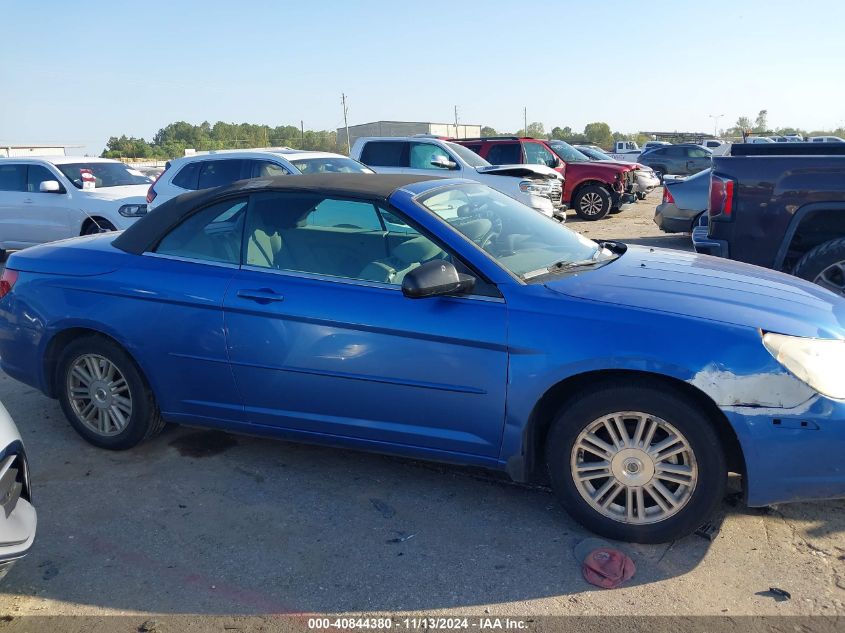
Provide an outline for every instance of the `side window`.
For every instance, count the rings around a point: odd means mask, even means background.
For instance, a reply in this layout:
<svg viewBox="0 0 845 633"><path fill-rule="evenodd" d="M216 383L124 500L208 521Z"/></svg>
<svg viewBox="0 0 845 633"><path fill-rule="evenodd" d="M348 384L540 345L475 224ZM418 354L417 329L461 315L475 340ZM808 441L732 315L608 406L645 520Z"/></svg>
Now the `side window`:
<svg viewBox="0 0 845 633"><path fill-rule="evenodd" d="M255 160L253 161L248 161L252 164L252 168L250 169L251 177L256 178L271 177L289 175L289 173L284 167L273 162L267 161Z"/></svg>
<svg viewBox="0 0 845 633"><path fill-rule="evenodd" d="M522 164L522 155L520 143L499 143L491 146L486 159L489 162L494 165Z"/></svg>
<svg viewBox="0 0 845 633"><path fill-rule="evenodd" d="M0 164L0 191L5 191L22 192L26 191L26 165L4 164Z"/></svg>
<svg viewBox="0 0 845 633"><path fill-rule="evenodd" d="M660 152L656 155L664 155L675 158L686 158L686 153L685 148L679 147L670 147L664 150L655 150L655 153Z"/></svg>
<svg viewBox="0 0 845 633"><path fill-rule="evenodd" d="M527 164L549 165L554 161L554 157L544 146L539 143L527 142L524 146Z"/></svg>
<svg viewBox="0 0 845 633"><path fill-rule="evenodd" d="M41 165L28 165L27 182L27 191L38 193L40 190L40 183L46 181L58 181L57 177L45 167Z"/></svg>
<svg viewBox="0 0 845 633"><path fill-rule="evenodd" d="M424 169L438 171L443 171L445 168L433 166L431 162L434 157L443 156L454 162L454 158L444 149L436 145L428 143L411 142L409 152L409 167L415 169Z"/></svg>
<svg viewBox="0 0 845 633"><path fill-rule="evenodd" d="M189 190L196 190L198 187L198 177L200 169L204 161L198 161L185 164L174 177L172 181L172 184L181 188Z"/></svg>
<svg viewBox="0 0 845 633"><path fill-rule="evenodd" d="M223 159L219 160L211 160L203 162L199 175L198 188L201 189L211 188L230 184L242 178L242 170L244 161L239 159Z"/></svg>
<svg viewBox="0 0 845 633"><path fill-rule="evenodd" d="M247 203L245 198L222 202L203 209L189 217L173 229L163 238L155 249L156 253L193 259L239 265Z"/></svg>
<svg viewBox="0 0 845 633"><path fill-rule="evenodd" d="M463 145L467 148L476 153L480 155L482 144L480 143L464 143Z"/></svg>
<svg viewBox="0 0 845 633"><path fill-rule="evenodd" d="M367 231L381 231L382 227L376 208L372 203L348 200L326 198L317 204L304 220L303 226L318 227L355 229Z"/></svg>
<svg viewBox="0 0 845 633"><path fill-rule="evenodd" d="M439 247L404 223L398 216L380 210L376 202L337 199L309 193L267 193L253 195L246 230L246 263L256 267L400 285L406 273L426 261L445 258L446 254ZM385 213L384 226L379 215Z"/></svg>
<svg viewBox="0 0 845 633"><path fill-rule="evenodd" d="M700 148L688 148L688 156L692 158L705 158L710 155L704 150Z"/></svg>
<svg viewBox="0 0 845 633"><path fill-rule="evenodd" d="M360 159L364 164L372 166L391 167L407 167L407 154L408 142L380 141L370 141L365 144Z"/></svg>

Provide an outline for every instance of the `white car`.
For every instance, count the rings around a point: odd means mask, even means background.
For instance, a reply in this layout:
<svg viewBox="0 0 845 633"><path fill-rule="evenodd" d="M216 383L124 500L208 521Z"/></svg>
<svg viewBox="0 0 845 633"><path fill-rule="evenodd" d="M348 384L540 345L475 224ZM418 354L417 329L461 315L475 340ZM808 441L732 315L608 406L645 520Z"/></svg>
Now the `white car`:
<svg viewBox="0 0 845 633"><path fill-rule="evenodd" d="M835 136L816 136L814 137L808 137L808 142L818 143L821 142L827 143L834 142L840 143L845 142L842 138Z"/></svg>
<svg viewBox="0 0 845 633"><path fill-rule="evenodd" d="M9 249L17 250L42 243L110 230L125 229L147 212L145 195L151 181L148 177L116 160L87 157L62 156L31 158L0 158L0 252Z"/></svg>
<svg viewBox="0 0 845 633"><path fill-rule="evenodd" d="M5 408L0 402L0 507L0 574L0 578L4 577L15 562L27 554L34 541L37 523L37 515L32 503L28 464L19 432Z"/></svg>
<svg viewBox="0 0 845 633"><path fill-rule="evenodd" d="M329 173L375 173L370 168L345 156L333 153L297 150L289 148L272 148L270 149L223 150L198 153L170 161L165 170L147 191L146 201L151 211L164 202L186 192L225 185L244 179L290 175Z"/></svg>
<svg viewBox="0 0 845 633"><path fill-rule="evenodd" d="M372 168L379 173L397 173L462 178L480 182L550 217L565 221L565 208L562 203L563 178L556 170L543 165L522 164L494 166L466 147L438 138L421 135L412 137L364 137L357 139L351 150L351 156Z"/></svg>

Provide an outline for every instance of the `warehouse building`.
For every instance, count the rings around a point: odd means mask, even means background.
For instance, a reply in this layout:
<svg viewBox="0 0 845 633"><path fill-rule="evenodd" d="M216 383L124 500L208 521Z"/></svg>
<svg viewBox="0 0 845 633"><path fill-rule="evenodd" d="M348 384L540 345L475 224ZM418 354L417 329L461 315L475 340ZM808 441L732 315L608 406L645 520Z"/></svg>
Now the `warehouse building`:
<svg viewBox="0 0 845 633"><path fill-rule="evenodd" d="M18 158L36 156L62 156L66 155L66 148L80 147L82 146L52 145L22 145L0 144L0 157L14 157Z"/></svg>
<svg viewBox="0 0 845 633"><path fill-rule="evenodd" d="M362 124L349 126L349 146L353 145L358 138L374 136L399 137L420 134L458 138L476 138L481 136L482 125L446 123L418 122L388 121L378 121ZM342 147L346 145L346 128L338 128L337 133L338 145Z"/></svg>

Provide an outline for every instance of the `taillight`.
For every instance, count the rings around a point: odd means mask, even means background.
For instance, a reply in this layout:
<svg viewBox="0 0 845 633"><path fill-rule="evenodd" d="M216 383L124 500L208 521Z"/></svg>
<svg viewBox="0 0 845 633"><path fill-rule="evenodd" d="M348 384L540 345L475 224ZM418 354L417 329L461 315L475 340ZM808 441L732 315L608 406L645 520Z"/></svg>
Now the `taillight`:
<svg viewBox="0 0 845 633"><path fill-rule="evenodd" d="M663 204L670 203L674 203L675 200L670 191L668 186L664 185L663 192L663 197L662 202Z"/></svg>
<svg viewBox="0 0 845 633"><path fill-rule="evenodd" d="M148 189L146 196L146 201L148 205L153 202L157 195L157 193L154 188L158 182L164 175L167 170L170 166L169 160L166 164L164 171L155 178Z"/></svg>
<svg viewBox="0 0 845 633"><path fill-rule="evenodd" d="M730 179L711 174L709 200L708 214L710 218L719 217L732 218L735 181Z"/></svg>
<svg viewBox="0 0 845 633"><path fill-rule="evenodd" d="M7 295L15 284L18 278L18 271L5 268L0 277L0 300Z"/></svg>

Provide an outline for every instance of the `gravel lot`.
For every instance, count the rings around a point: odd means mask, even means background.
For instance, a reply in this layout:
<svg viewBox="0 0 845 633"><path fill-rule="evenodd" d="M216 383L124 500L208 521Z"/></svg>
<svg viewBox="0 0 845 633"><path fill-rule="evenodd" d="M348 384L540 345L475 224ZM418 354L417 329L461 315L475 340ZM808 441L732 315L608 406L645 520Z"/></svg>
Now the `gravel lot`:
<svg viewBox="0 0 845 633"><path fill-rule="evenodd" d="M595 589L583 580L571 549L589 535L571 520L545 488L517 486L487 472L183 428L170 428L160 437L129 452L115 453L95 449L82 441L67 424L56 402L0 374L0 396L21 430L30 456L40 528L33 551L0 583L0 615L133 614L143 623L146 614L250 614L296 612L399 612L512 615L532 614L683 615L814 614L845 615L845 502L794 504L759 511L725 503L718 521L722 528L712 542L698 535L662 546L624 546L639 567L636 575L624 588L611 591ZM593 224L571 220L570 227L594 238L616 238L641 244L689 250L689 236L664 236L651 221L659 192L621 214ZM791 600L777 601L765 592L772 586L791 592Z"/></svg>

